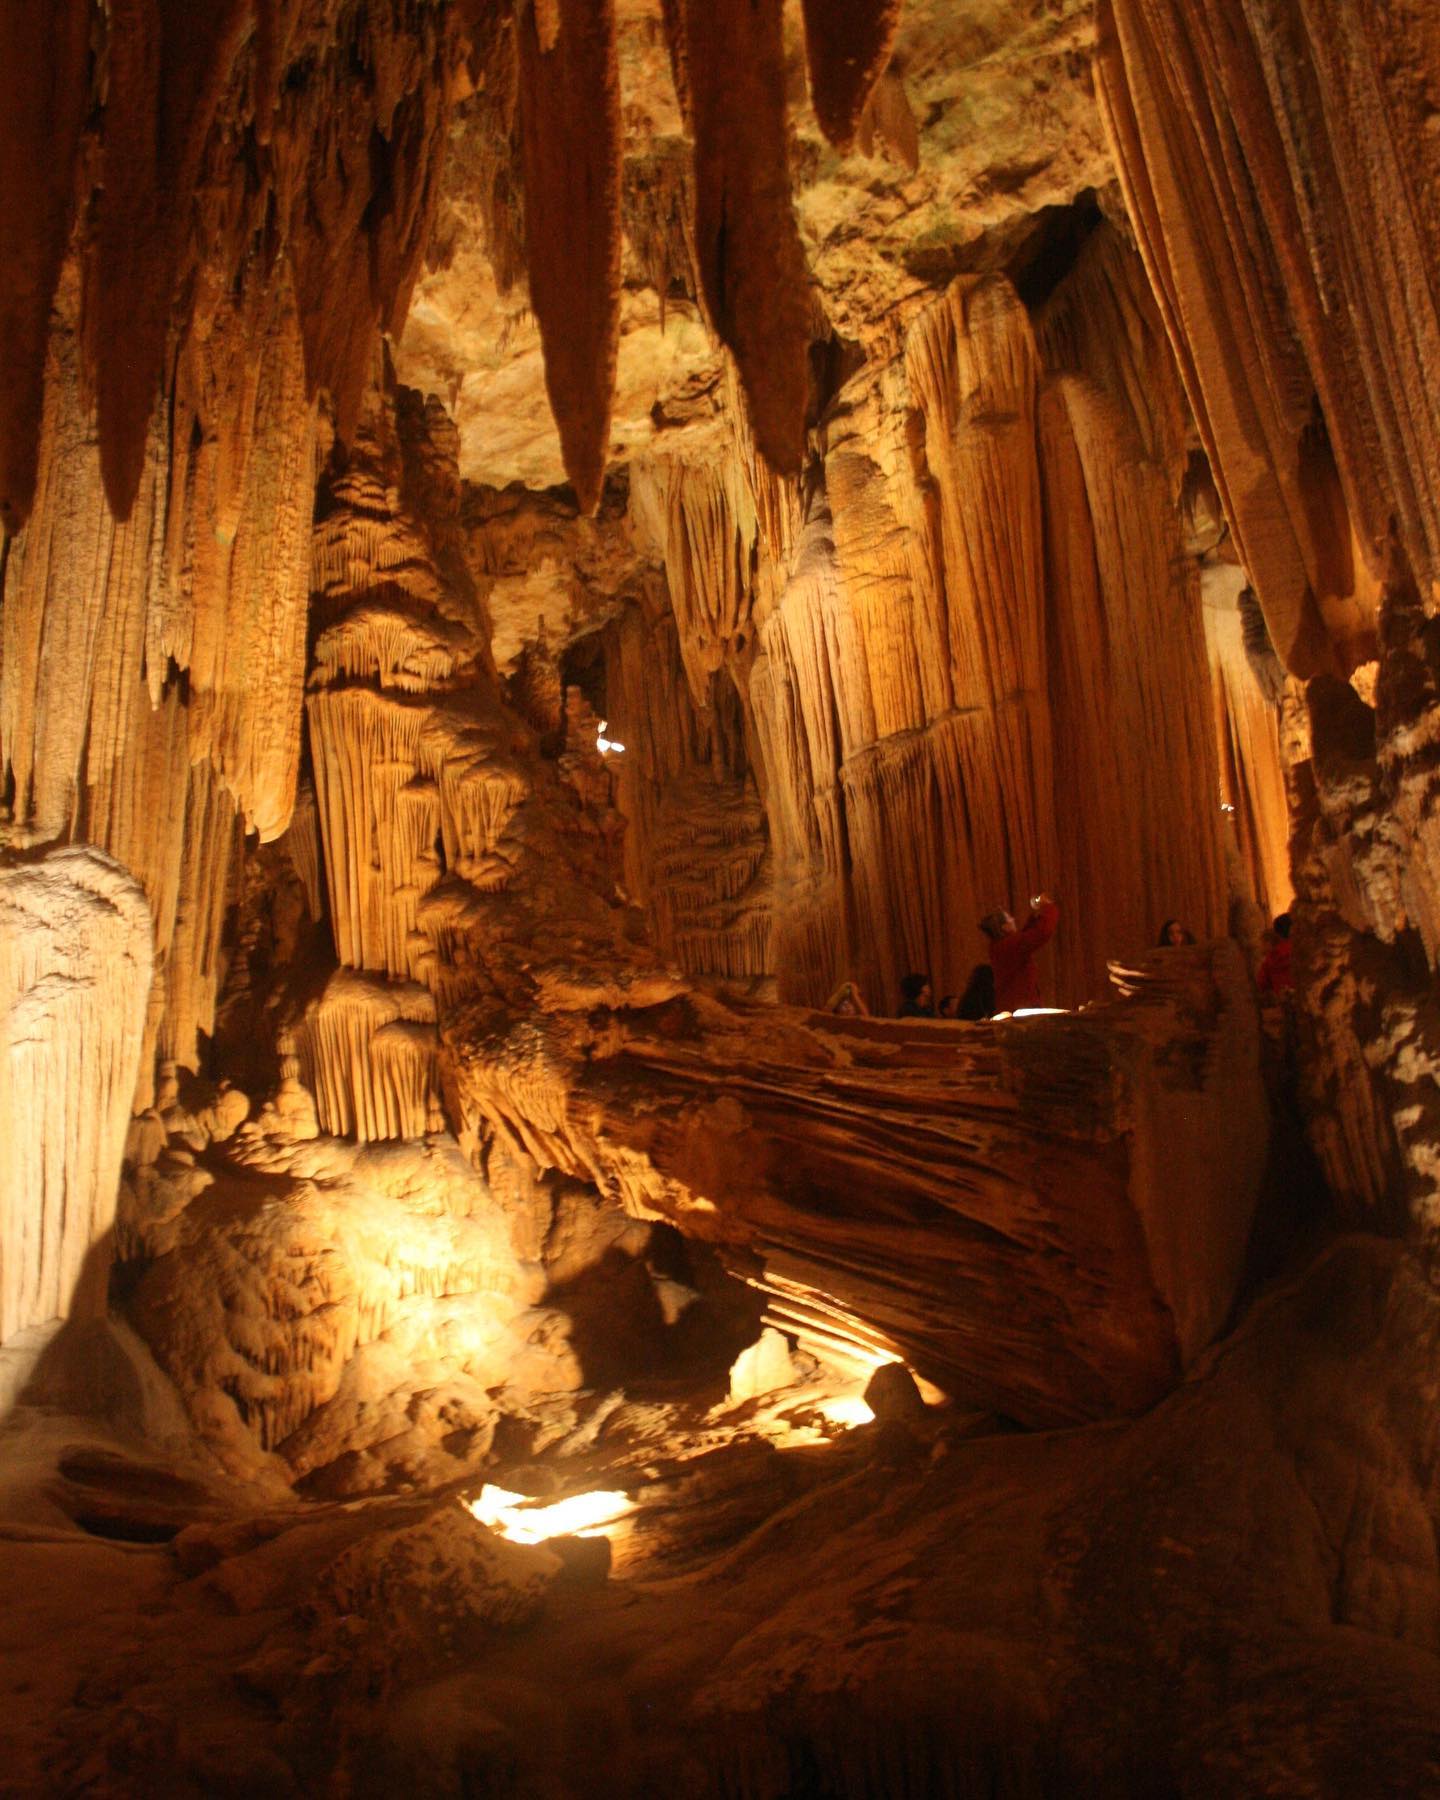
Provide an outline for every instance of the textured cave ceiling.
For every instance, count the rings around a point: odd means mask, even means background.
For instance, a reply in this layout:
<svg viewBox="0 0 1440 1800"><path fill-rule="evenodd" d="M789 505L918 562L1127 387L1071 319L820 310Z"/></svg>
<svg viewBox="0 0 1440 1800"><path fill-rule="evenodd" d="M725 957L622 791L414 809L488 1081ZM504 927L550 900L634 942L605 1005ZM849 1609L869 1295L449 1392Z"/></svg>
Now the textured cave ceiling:
<svg viewBox="0 0 1440 1800"><path fill-rule="evenodd" d="M1037 215L1114 181L1091 90L1092 6L1079 4L1039 8L921 1L903 8L886 82L914 129L898 146L870 131L865 147L844 155L825 140L808 102L800 9L784 14L784 83L789 102L792 191L814 299L829 328L868 355L887 357L912 314L955 273L1024 264ZM514 250L496 244L486 221L497 174L495 100L484 92L458 106L432 243L395 358L400 379L442 397L461 431L461 474L477 484L551 486L565 478L545 388L539 334ZM651 456L704 457L724 401L723 367L696 305L696 272L681 229L690 159L657 10L648 0L624 0L615 11L624 131L622 187L625 236L616 392L609 448L612 466Z"/></svg>

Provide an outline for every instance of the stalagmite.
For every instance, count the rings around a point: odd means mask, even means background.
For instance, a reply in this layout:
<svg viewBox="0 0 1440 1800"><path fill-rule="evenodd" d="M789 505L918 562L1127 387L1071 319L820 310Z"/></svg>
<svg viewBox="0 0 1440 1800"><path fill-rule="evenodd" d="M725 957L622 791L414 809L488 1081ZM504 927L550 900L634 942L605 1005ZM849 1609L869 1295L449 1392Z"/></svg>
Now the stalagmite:
<svg viewBox="0 0 1440 1800"><path fill-rule="evenodd" d="M145 900L135 882L111 860L88 848L76 847L0 867L0 1005L6 1022L0 1068L0 1342L30 1327L103 1310L120 1165L139 1064L151 975L151 923Z"/></svg>
<svg viewBox="0 0 1440 1800"><path fill-rule="evenodd" d="M545 355L546 383L561 442L566 470L584 513L597 508L607 455L618 342L621 274L620 183L620 105L612 0L556 0L548 32L538 6L520 19L520 133L526 205L526 240L530 298L540 326Z"/></svg>
<svg viewBox="0 0 1440 1800"><path fill-rule="evenodd" d="M451 1144L348 1146L326 1138L300 1147L251 1131L236 1160L209 1182L181 1169L158 1170L145 1179L135 1320L191 1410L201 1436L238 1472L274 1471L273 1451L292 1480L327 1470L339 1491L364 1468L418 1466L439 1449L416 1424L433 1408L461 1443L487 1444L497 1413L486 1387L499 1388L542 1282L515 1258L508 1227L480 1179ZM455 1458L440 1450L437 1471L454 1469Z"/></svg>

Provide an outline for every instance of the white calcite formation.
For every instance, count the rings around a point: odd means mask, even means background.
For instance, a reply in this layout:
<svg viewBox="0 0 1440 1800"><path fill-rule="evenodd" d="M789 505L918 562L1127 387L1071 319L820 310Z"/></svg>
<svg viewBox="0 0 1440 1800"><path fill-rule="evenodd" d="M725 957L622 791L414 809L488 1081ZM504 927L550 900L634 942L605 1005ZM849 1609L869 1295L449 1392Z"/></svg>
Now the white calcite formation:
<svg viewBox="0 0 1440 1800"><path fill-rule="evenodd" d="M72 846L35 861L0 867L0 1247L0 1340L67 1315L80 1299L102 1298L120 1169L140 1056L152 970L151 917L139 886L114 862L92 849Z"/></svg>

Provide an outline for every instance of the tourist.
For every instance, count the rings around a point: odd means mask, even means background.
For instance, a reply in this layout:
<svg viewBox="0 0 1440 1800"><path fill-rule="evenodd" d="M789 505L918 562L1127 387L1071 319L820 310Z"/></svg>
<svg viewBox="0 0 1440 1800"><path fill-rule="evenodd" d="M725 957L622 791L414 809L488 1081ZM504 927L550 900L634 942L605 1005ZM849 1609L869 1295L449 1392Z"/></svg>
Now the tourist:
<svg viewBox="0 0 1440 1800"><path fill-rule="evenodd" d="M1040 1002L1039 975L1032 959L1054 934L1058 924L1059 909L1050 897L1042 893L1032 898L1030 915L1024 927L1018 927L1012 915L1002 907L983 918L980 928L990 940L989 955L996 986L996 1011L1001 1013L1039 1006Z"/></svg>
<svg viewBox="0 0 1440 1800"><path fill-rule="evenodd" d="M836 1016L868 1016L868 1010L858 988L854 982L847 980L838 987L826 1002L826 1011Z"/></svg>
<svg viewBox="0 0 1440 1800"><path fill-rule="evenodd" d="M924 1017L935 1018L932 984L928 976L913 971L904 977L900 985L902 1000L898 1016L902 1018Z"/></svg>
<svg viewBox="0 0 1440 1800"><path fill-rule="evenodd" d="M1289 912L1278 915L1273 921L1271 941L1258 971L1257 981L1261 993L1278 996L1291 992L1294 984L1291 937L1292 921Z"/></svg>
<svg viewBox="0 0 1440 1800"><path fill-rule="evenodd" d="M1179 947L1187 945L1193 945L1196 941L1193 933L1178 918L1170 918L1165 921L1160 930L1158 941L1159 947Z"/></svg>
<svg viewBox="0 0 1440 1800"><path fill-rule="evenodd" d="M991 1017L996 1010L996 986L995 971L989 962L975 964L960 1002L957 1015L959 1019L977 1022Z"/></svg>

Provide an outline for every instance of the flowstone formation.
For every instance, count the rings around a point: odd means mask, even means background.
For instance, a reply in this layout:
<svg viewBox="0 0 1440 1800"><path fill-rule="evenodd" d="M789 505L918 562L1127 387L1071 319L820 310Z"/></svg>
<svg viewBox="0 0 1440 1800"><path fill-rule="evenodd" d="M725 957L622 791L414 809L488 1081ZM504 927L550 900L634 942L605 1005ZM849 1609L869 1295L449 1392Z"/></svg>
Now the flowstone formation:
<svg viewBox="0 0 1440 1800"><path fill-rule="evenodd" d="M216 0L43 0L0 32L0 1206L0 1564L5 1783L19 1793L718 1794L1424 1792L1440 1783L1440 1500L1434 1481L1439 878L1435 865L1440 317L1440 27L1420 0L1197 0ZM1044 1007L1004 1018L894 1017L905 976L957 997L988 953L979 919L1049 892L1061 924L1037 960Z"/></svg>

